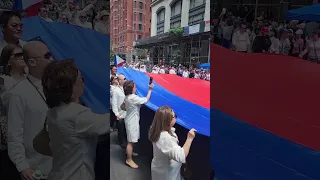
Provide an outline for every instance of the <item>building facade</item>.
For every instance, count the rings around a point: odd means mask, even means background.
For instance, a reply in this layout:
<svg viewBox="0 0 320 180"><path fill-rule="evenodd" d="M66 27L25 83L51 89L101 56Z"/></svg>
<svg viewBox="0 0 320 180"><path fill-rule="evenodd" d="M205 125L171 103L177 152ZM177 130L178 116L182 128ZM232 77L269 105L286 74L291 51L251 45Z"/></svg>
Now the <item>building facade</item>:
<svg viewBox="0 0 320 180"><path fill-rule="evenodd" d="M110 0L110 29L111 45L113 52L117 54L126 59L131 58L133 54L134 50L133 43L136 40L142 39L150 37L151 30L150 26L151 22L151 7L150 9L151 0Z"/></svg>
<svg viewBox="0 0 320 180"><path fill-rule="evenodd" d="M208 62L208 61L210 30L210 0L153 0L151 4L152 11L151 20L151 38L135 41L135 47L147 49L149 50L149 59L155 64L159 63L182 64L195 66L199 64ZM180 33L176 33L178 29Z"/></svg>

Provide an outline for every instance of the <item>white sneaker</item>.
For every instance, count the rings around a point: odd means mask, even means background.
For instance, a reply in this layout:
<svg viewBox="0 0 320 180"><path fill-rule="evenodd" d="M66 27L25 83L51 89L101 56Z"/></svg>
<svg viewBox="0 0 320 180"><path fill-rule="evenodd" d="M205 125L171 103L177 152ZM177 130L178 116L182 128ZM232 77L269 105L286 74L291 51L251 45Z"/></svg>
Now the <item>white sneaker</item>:
<svg viewBox="0 0 320 180"><path fill-rule="evenodd" d="M133 152L132 155L132 156L136 156L134 157L138 156L138 153Z"/></svg>

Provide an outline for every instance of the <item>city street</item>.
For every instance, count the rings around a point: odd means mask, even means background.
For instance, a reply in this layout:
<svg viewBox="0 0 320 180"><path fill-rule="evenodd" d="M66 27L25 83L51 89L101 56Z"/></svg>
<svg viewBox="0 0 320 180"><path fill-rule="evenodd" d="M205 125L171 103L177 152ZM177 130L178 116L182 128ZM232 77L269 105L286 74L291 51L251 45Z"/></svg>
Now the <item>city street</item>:
<svg viewBox="0 0 320 180"><path fill-rule="evenodd" d="M120 147L117 142L117 131L115 131L110 134L110 165L111 163L110 170L110 179L113 180L149 180L151 179L150 168L150 162L148 162L147 157L142 156L134 157L134 161L139 165L139 169L133 169L129 167L125 164L125 150Z"/></svg>

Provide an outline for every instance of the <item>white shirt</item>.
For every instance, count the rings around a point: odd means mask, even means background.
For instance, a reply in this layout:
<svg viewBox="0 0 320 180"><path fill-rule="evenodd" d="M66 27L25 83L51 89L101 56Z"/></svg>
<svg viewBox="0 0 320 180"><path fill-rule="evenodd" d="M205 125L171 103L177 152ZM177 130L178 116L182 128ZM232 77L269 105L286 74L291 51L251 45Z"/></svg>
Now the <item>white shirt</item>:
<svg viewBox="0 0 320 180"><path fill-rule="evenodd" d="M53 159L53 167L47 180L94 180L95 176L94 169L96 157L96 149L98 136L108 133L110 130L110 114L98 114L94 113L88 108L76 103L72 103L59 106L49 110L47 114L50 142L49 146L52 151Z"/></svg>
<svg viewBox="0 0 320 180"><path fill-rule="evenodd" d="M176 74L175 70L174 69L170 69L169 72L169 74Z"/></svg>
<svg viewBox="0 0 320 180"><path fill-rule="evenodd" d="M73 24L77 24L76 22L78 18L79 20L79 14L85 13L92 9L93 7L94 9L94 5L92 4L87 5L86 7L79 11L80 10L70 11L69 8L66 8L63 12L63 14L66 14L68 18L70 23Z"/></svg>
<svg viewBox="0 0 320 180"><path fill-rule="evenodd" d="M128 142L138 142L138 140L140 137L139 121L140 119L140 109L141 105L147 103L147 98L142 98L134 94L133 94L126 96L124 102L125 102L126 112L127 114L124 120L125 122L127 132L127 136Z"/></svg>
<svg viewBox="0 0 320 180"><path fill-rule="evenodd" d="M158 71L154 69L153 69L151 73L156 74L158 74Z"/></svg>
<svg viewBox="0 0 320 180"><path fill-rule="evenodd" d="M172 128L171 131L173 135L172 137L167 131L165 131L161 132L159 140L155 143L153 143L153 159L151 164L151 168L152 180L182 180L182 178L180 174L180 170L182 163L185 163L186 161L185 153L183 148L178 145L179 141L174 128Z"/></svg>
<svg viewBox="0 0 320 180"><path fill-rule="evenodd" d="M10 158L16 166L18 171L20 172L27 168L32 168L41 171L45 179L51 169L52 165L52 158L47 156L42 155L35 151L33 147L33 140L36 135L43 129L45 121L48 108L46 104L36 89L37 88L44 98L42 90L41 81L29 75L28 77L32 83L36 86L36 88L26 79L23 80L4 97L8 98L9 105L8 106L8 152Z"/></svg>
<svg viewBox="0 0 320 180"><path fill-rule="evenodd" d="M271 40L270 53L272 53L279 54L279 50L280 44L278 43L280 43L278 38L272 37L269 39Z"/></svg>
<svg viewBox="0 0 320 180"><path fill-rule="evenodd" d="M164 69L160 69L159 74L165 74L165 70Z"/></svg>
<svg viewBox="0 0 320 180"><path fill-rule="evenodd" d="M247 32L240 33L240 31L236 31L238 32L235 32L232 38L232 43L235 47L236 51L246 51L250 50L248 48L250 44L250 40L249 36Z"/></svg>
<svg viewBox="0 0 320 180"><path fill-rule="evenodd" d="M183 71L182 75L184 78L188 78L189 76L189 72L187 71Z"/></svg>
<svg viewBox="0 0 320 180"><path fill-rule="evenodd" d="M78 20L76 21L76 25L77 25L84 28L91 29L92 29L92 23L88 22L83 23Z"/></svg>
<svg viewBox="0 0 320 180"><path fill-rule="evenodd" d="M124 119L126 116L126 111L124 111L121 109L121 105L123 104L125 97L124 91L123 88L124 87L119 86L115 87L112 93L112 99L111 104L112 110L117 118L118 115L121 119Z"/></svg>
<svg viewBox="0 0 320 180"><path fill-rule="evenodd" d="M109 35L110 34L110 30L109 23L106 23L102 21L100 21L94 25L96 26L94 27L96 31L102 33L106 35Z"/></svg>

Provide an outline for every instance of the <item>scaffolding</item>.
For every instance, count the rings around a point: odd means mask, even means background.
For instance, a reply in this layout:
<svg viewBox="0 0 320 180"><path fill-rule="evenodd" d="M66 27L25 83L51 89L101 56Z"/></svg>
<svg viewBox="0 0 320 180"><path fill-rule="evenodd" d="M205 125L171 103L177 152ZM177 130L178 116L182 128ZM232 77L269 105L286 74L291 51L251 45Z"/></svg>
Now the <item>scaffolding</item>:
<svg viewBox="0 0 320 180"><path fill-rule="evenodd" d="M172 38L168 37L167 40L163 40L162 42L149 44L143 46L138 48L148 49L150 58L149 64L163 64L178 65L180 64L186 66L192 66L194 67L200 64L209 62L209 48L210 48L209 44L210 34L206 33L205 35L197 35L179 38Z"/></svg>

